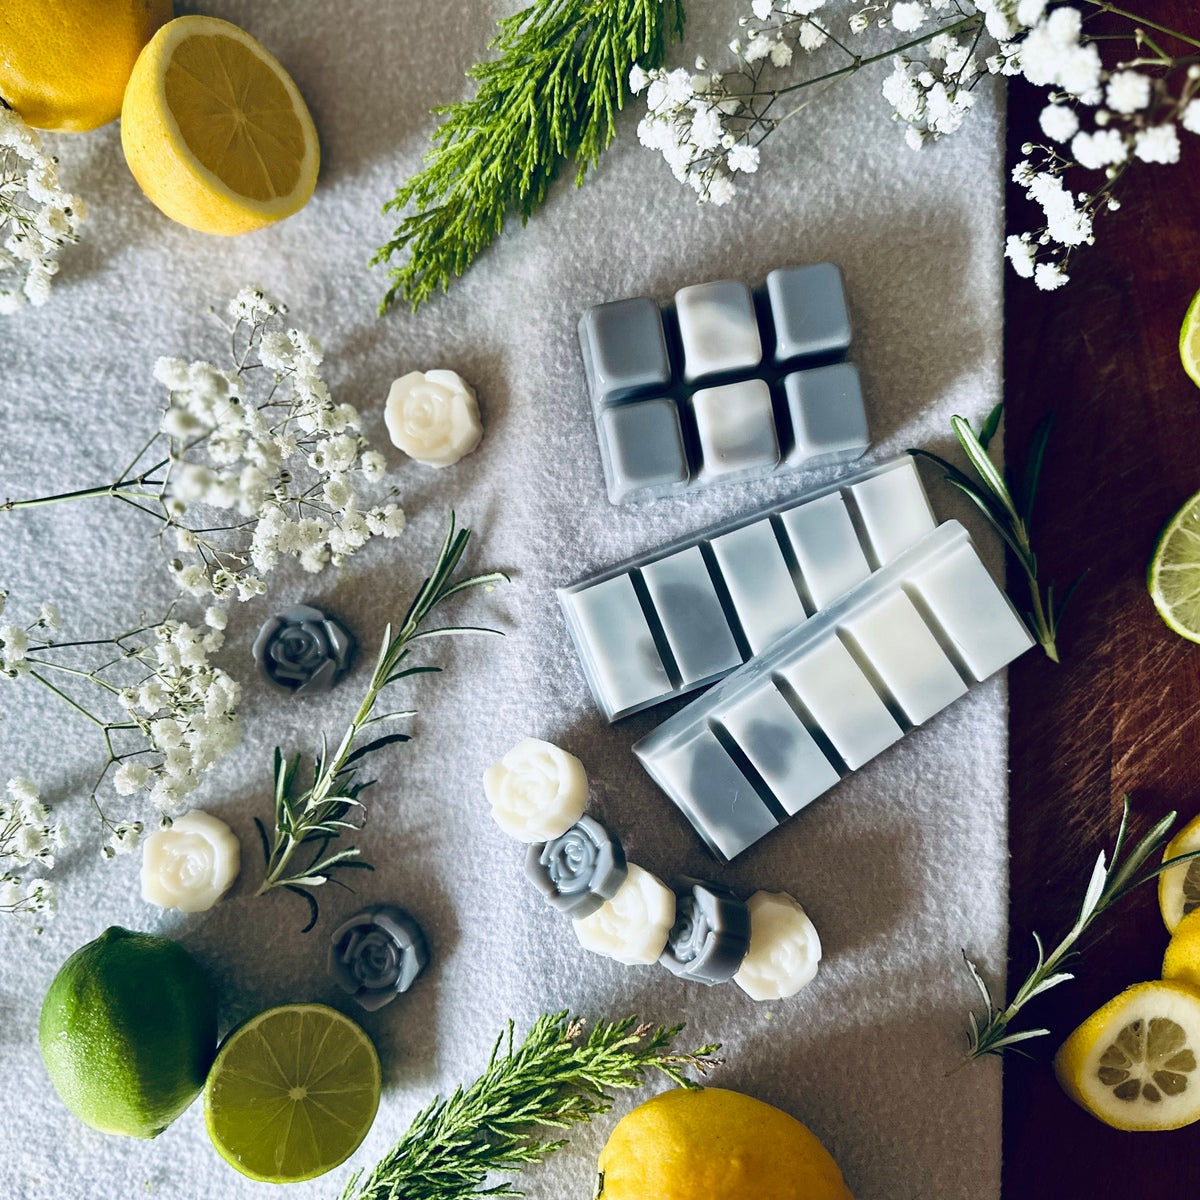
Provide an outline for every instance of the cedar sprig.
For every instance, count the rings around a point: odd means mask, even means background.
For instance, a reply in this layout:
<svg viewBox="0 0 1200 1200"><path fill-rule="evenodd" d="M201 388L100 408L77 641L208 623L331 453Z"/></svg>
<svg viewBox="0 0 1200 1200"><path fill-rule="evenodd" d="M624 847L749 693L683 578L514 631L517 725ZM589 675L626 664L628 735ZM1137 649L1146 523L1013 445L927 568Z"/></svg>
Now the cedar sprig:
<svg viewBox="0 0 1200 1200"><path fill-rule="evenodd" d="M444 291L501 232L508 214L519 214L523 224L542 202L562 165L570 160L575 165L577 186L614 138L616 113L629 97L629 73L636 62L656 67L663 59L668 41L682 35L684 16L681 0L539 0L501 22L492 47L499 57L473 66L467 75L480 83L475 97L433 110L445 118L434 134L424 168L400 188L382 211L399 213L413 208L370 262L373 267L407 253L407 262L389 269L390 286L379 308L383 314L401 294L414 310L439 288Z"/></svg>
<svg viewBox="0 0 1200 1200"><path fill-rule="evenodd" d="M1027 1041L1050 1034L1049 1028L1038 1028L1009 1032L1009 1025L1029 1001L1051 989L1075 978L1073 972L1060 969L1079 953L1079 942L1093 922L1137 887L1161 875L1166 869L1200 857L1200 851L1190 852L1162 860L1163 849L1177 816L1174 811L1167 814L1122 858L1127 837L1131 800L1127 794L1123 800L1123 813L1110 860L1102 850L1095 863L1075 922L1055 947L1047 954L1042 938L1035 931L1036 962L1008 1005L1001 1008L994 1000L975 963L963 953L966 966L984 1002L986 1015L982 1020L973 1012L969 1014L969 1042L965 1061L1001 1054Z"/></svg>
<svg viewBox="0 0 1200 1200"><path fill-rule="evenodd" d="M460 1086L448 1099L437 1098L418 1116L394 1148L365 1177L357 1173L348 1183L341 1200L469 1200L474 1197L521 1197L511 1178L484 1186L494 1173L513 1174L541 1161L567 1142L549 1135L552 1130L567 1129L608 1111L614 1102L610 1092L638 1087L652 1069L684 1088L697 1086L686 1074L690 1070L702 1075L719 1063L716 1045L707 1045L689 1053L673 1053L671 1045L684 1026L656 1027L630 1017L611 1023L598 1021L585 1037L585 1023L564 1011L539 1017L522 1043L514 1045L512 1021L496 1043L483 1074L466 1088Z"/></svg>
<svg viewBox="0 0 1200 1200"><path fill-rule="evenodd" d="M396 632L388 624L366 695L333 752L324 739L313 768L311 785L301 790L297 786L302 756L286 759L278 747L274 753L274 829L269 839L264 824L255 817L265 860L265 877L256 895L280 886L302 897L310 908L305 933L315 925L320 911L312 889L331 881L331 871L357 868L371 870L357 846L329 847L360 830L366 809L358 796L372 783L357 776L364 758L388 746L409 741L407 733L386 732L363 744L357 740L369 729L414 715L411 710L374 711L384 689L413 676L441 671L437 665L404 665L417 643L430 639L467 634L499 634L495 630L470 626L424 627L427 619L441 604L465 590L506 581L506 575L496 572L456 580L455 574L471 535L468 529L456 529L454 513L432 571L416 595Z"/></svg>

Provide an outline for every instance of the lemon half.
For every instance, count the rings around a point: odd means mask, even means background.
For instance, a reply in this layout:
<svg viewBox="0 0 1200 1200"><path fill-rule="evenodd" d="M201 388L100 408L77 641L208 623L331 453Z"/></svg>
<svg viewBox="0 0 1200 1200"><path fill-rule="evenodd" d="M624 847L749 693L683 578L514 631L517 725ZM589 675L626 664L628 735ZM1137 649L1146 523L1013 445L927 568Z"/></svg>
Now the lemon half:
<svg viewBox="0 0 1200 1200"><path fill-rule="evenodd" d="M163 26L138 57L125 94L121 124L122 144L128 164L143 192L165 215L194 230L232 236L258 229L297 212L313 194L319 166L319 143L309 111L290 76L259 42L231 23L209 17L186 15Z"/></svg>
<svg viewBox="0 0 1200 1200"><path fill-rule="evenodd" d="M1160 910L1168 932L1174 934L1183 918L1200 906L1200 857L1169 868L1159 875L1158 886ZM1200 816L1187 824L1168 844L1163 855L1163 861L1191 852L1200 851Z"/></svg>

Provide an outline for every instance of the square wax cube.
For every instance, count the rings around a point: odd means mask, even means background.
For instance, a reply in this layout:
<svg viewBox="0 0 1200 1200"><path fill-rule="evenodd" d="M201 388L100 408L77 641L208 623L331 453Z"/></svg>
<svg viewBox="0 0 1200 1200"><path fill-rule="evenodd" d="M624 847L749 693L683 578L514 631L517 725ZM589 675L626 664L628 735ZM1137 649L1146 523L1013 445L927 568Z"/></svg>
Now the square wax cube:
<svg viewBox="0 0 1200 1200"><path fill-rule="evenodd" d="M641 575L658 616L684 685L698 684L722 676L740 664L742 659L699 546L691 546L641 568Z"/></svg>
<svg viewBox="0 0 1200 1200"><path fill-rule="evenodd" d="M577 591L559 595L590 688L599 707L611 721L672 694L675 685L668 676L631 578L625 573Z"/></svg>
<svg viewBox="0 0 1200 1200"><path fill-rule="evenodd" d="M805 267L777 269L768 274L766 284L775 332L775 361L782 362L797 358L845 353L851 343L851 330L841 273L838 267L830 262Z"/></svg>
<svg viewBox="0 0 1200 1200"><path fill-rule="evenodd" d="M644 764L668 794L678 798L677 804L710 848L728 861L776 827L778 822L755 789L707 726L700 725Z"/></svg>
<svg viewBox="0 0 1200 1200"><path fill-rule="evenodd" d="M761 378L696 391L691 398L702 458L697 477L702 480L728 475L770 470L779 463L779 450L769 386Z"/></svg>
<svg viewBox="0 0 1200 1200"><path fill-rule="evenodd" d="M778 672L794 690L799 699L828 738L849 769L857 769L900 738L902 730L847 648L833 632L805 650L797 658L779 665Z"/></svg>
<svg viewBox="0 0 1200 1200"><path fill-rule="evenodd" d="M758 654L779 637L805 620L806 613L770 519L763 519L713 538L711 548L751 653Z"/></svg>
<svg viewBox="0 0 1200 1200"><path fill-rule="evenodd" d="M786 532L814 611L821 609L869 576L871 571L842 496L835 492L781 513L781 522Z"/></svg>
<svg viewBox="0 0 1200 1200"><path fill-rule="evenodd" d="M793 429L794 445L789 455L789 461L799 463L815 459L831 461L847 461L859 458L869 446L869 430L857 368L848 362L789 374L783 382Z"/></svg>
<svg viewBox="0 0 1200 1200"><path fill-rule="evenodd" d="M757 687L722 709L720 719L735 743L762 777L779 803L789 815L793 815L837 783L840 777L804 724L770 680L763 679Z"/></svg>
<svg viewBox="0 0 1200 1200"><path fill-rule="evenodd" d="M915 461L909 455L907 463L899 462L895 467L849 485L848 490L858 511L861 524L869 542L878 566L884 566L935 529L936 521L915 466Z"/></svg>
<svg viewBox="0 0 1200 1200"><path fill-rule="evenodd" d="M605 461L609 495L612 503L620 503L643 491L648 495L659 495L688 483L689 471L677 406L669 397L628 402L607 407L600 414L601 439L608 451Z"/></svg>
<svg viewBox="0 0 1200 1200"><path fill-rule="evenodd" d="M920 725L967 692L966 684L905 592L897 588L855 614L842 625L842 633L850 637L911 724Z"/></svg>
<svg viewBox="0 0 1200 1200"><path fill-rule="evenodd" d="M671 382L671 369L658 305L652 300L642 297L601 304L588 309L579 320L579 334L585 367L594 398L597 402L642 390L664 388Z"/></svg>
<svg viewBox="0 0 1200 1200"><path fill-rule="evenodd" d="M693 380L717 373L759 366L762 358L762 346L751 293L744 283L733 281L720 281L682 288L675 295L676 312L684 356L684 377Z"/></svg>

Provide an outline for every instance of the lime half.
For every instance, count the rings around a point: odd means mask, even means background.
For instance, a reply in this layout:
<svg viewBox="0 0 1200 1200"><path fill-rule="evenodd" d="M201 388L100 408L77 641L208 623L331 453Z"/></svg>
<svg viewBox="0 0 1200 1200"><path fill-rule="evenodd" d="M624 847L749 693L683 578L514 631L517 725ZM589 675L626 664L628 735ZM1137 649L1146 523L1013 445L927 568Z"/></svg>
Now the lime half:
<svg viewBox="0 0 1200 1200"><path fill-rule="evenodd" d="M327 1006L299 1003L270 1009L237 1028L220 1048L205 1085L204 1102L207 1130L218 1152L240 1172L258 1181L285 1183L317 1177L340 1164L358 1147L374 1120L380 1098L381 1076L378 1056L368 1036L355 1022Z"/></svg>
<svg viewBox="0 0 1200 1200"><path fill-rule="evenodd" d="M1149 592L1159 614L1172 630L1191 641L1200 642L1200 492L1189 499L1170 520L1158 540L1149 566L1148 581Z"/></svg>
<svg viewBox="0 0 1200 1200"><path fill-rule="evenodd" d="M1180 332L1179 350L1182 366L1193 382L1200 386L1200 291L1193 298L1185 315Z"/></svg>

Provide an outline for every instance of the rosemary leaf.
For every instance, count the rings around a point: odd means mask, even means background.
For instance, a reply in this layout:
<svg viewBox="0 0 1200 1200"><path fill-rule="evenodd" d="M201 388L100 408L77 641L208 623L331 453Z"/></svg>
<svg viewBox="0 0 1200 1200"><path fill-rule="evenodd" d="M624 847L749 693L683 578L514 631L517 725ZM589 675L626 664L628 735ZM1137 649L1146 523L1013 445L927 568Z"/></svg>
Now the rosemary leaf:
<svg viewBox="0 0 1200 1200"><path fill-rule="evenodd" d="M615 116L628 97L628 74L637 61L656 67L662 61L669 39L682 35L684 15L681 0L537 0L501 22L492 46L498 58L475 65L467 75L480 83L475 97L434 110L443 117L423 167L384 205L384 213L411 210L370 262L373 267L406 253L409 260L388 270L391 284L379 308L382 315L401 294L414 310L438 289L445 290L501 232L509 214L519 214L523 224L543 200L564 162L574 161L577 186L613 139Z"/></svg>
<svg viewBox="0 0 1200 1200"><path fill-rule="evenodd" d="M454 582L454 575L470 538L470 530L455 530L454 514L433 569L412 602L397 633L387 626L369 687L356 714L332 755L323 734L321 752L316 756L311 786L297 793L296 782L301 762L299 754L287 760L278 747L274 753L274 832L269 840L262 822L256 819L264 849L265 877L256 895L281 886L304 897L310 908L305 933L318 921L319 908L310 890L331 881L330 870L373 869L354 845L328 854L329 844L362 826L346 818L357 808L365 820L365 807L357 797L373 782L356 776L364 758L386 747L411 740L406 733L386 733L356 748L355 739L371 723L406 716L412 712L392 712L376 715L373 710L386 686L414 674L437 671L437 667L401 667L417 640L460 633L497 634L496 630L474 627L447 627L422 631L423 622L447 599L469 587L489 586L507 579L502 573L489 573ZM302 865L293 860L306 847Z"/></svg>
<svg viewBox="0 0 1200 1200"><path fill-rule="evenodd" d="M671 1045L683 1027L652 1027L630 1017L612 1023L598 1022L585 1038L584 1023L565 1011L539 1017L522 1044L514 1046L512 1021L496 1043L485 1070L471 1085L460 1087L447 1099L436 1098L418 1116L393 1149L365 1177L357 1173L347 1184L341 1200L468 1200L472 1197L520 1197L511 1180L487 1183L495 1173L513 1174L540 1161L567 1143L549 1133L586 1122L612 1108L612 1091L638 1087L649 1070L656 1070L683 1087L697 1086L685 1074L689 1069L703 1075L720 1061L712 1057L720 1046L706 1045L689 1054L672 1053Z"/></svg>
<svg viewBox="0 0 1200 1200"><path fill-rule="evenodd" d="M1072 973L1058 969L1079 953L1078 943L1093 922L1136 888L1175 865L1200 857L1200 851L1183 854L1148 866L1152 859L1160 858L1177 815L1173 811L1159 820L1122 860L1121 855L1127 837L1131 800L1127 794L1123 801L1123 813L1110 862L1100 851L1074 925L1048 955L1041 938L1035 931L1036 964L1017 991L1012 1001L1002 1009L996 1004L977 967L964 953L964 961L986 1007L986 1018L981 1022L974 1012L969 1013L968 1049L964 1062L990 1055L998 1056L1019 1043L1050 1034L1046 1028L1010 1032L1008 1027L1028 1001L1075 977Z"/></svg>

